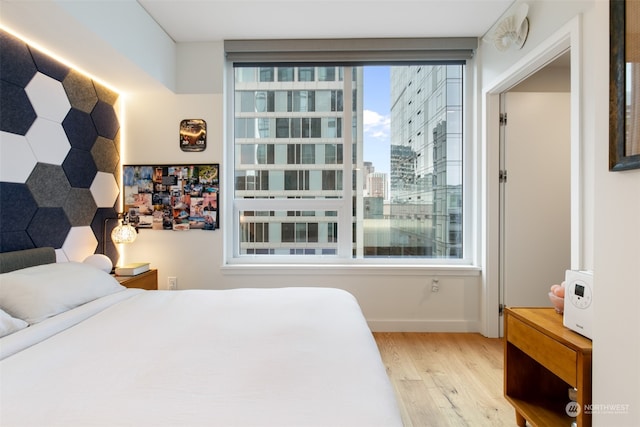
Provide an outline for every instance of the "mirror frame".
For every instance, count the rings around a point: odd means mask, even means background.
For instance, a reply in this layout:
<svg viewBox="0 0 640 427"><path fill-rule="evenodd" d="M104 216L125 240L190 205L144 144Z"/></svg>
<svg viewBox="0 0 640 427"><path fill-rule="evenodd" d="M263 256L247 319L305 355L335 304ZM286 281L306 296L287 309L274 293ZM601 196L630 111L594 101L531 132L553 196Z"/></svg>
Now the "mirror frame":
<svg viewBox="0 0 640 427"><path fill-rule="evenodd" d="M626 42L626 4L628 0L610 0L610 89L609 112L609 171L619 171L640 168L640 154L626 153L626 82L627 78L625 50Z"/></svg>

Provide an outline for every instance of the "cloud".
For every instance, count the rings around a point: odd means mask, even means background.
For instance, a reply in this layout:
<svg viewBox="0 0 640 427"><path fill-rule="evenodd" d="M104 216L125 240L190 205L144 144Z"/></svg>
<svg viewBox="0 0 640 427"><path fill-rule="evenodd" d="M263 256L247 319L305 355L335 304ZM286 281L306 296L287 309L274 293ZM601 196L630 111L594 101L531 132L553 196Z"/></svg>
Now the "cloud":
<svg viewBox="0 0 640 427"><path fill-rule="evenodd" d="M363 129L365 136L377 139L388 139L390 131L390 117L388 116L382 115L377 112L370 110L363 110Z"/></svg>

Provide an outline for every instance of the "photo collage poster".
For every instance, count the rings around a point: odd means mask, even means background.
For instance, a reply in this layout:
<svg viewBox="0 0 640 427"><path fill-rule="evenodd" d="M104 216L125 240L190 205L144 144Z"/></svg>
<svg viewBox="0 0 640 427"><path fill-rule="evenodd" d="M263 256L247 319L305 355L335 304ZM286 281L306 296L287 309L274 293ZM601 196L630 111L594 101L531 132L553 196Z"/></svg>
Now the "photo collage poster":
<svg viewBox="0 0 640 427"><path fill-rule="evenodd" d="M124 212L129 213L129 220L139 228L174 230L188 230L192 229L213 230L219 228L219 164L196 164L194 165L127 165L123 166L124 196Z"/></svg>

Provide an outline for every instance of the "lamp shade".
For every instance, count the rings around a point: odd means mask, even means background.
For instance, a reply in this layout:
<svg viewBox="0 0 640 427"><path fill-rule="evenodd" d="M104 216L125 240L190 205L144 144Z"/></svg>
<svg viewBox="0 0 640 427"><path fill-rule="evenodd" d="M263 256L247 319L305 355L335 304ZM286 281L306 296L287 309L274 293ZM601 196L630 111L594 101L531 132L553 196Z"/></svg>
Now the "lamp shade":
<svg viewBox="0 0 640 427"><path fill-rule="evenodd" d="M120 224L113 229L111 234L111 238L113 242L117 244L124 243L130 243L134 242L137 236L136 229L128 223Z"/></svg>

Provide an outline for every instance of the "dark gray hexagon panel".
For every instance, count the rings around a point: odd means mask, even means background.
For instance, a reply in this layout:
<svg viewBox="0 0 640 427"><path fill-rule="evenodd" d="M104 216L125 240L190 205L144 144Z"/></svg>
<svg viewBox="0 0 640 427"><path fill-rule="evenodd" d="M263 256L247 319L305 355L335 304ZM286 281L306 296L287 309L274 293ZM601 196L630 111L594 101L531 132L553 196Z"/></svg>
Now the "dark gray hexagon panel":
<svg viewBox="0 0 640 427"><path fill-rule="evenodd" d="M61 207L65 202L69 193L71 186L64 171L61 166L42 163L37 163L26 183L38 206L43 207Z"/></svg>
<svg viewBox="0 0 640 427"><path fill-rule="evenodd" d="M0 78L4 81L12 83L20 88L24 88L35 74L37 69L32 59L29 47L22 41L5 32L0 32Z"/></svg>
<svg viewBox="0 0 640 427"><path fill-rule="evenodd" d="M0 182L0 205L2 208L2 215L0 215L0 252L31 248L34 247L26 231L28 226L36 212L38 207L33 197L26 184L18 183Z"/></svg>
<svg viewBox="0 0 640 427"><path fill-rule="evenodd" d="M79 188L71 188L63 207L64 211L68 218L72 226L85 226L90 225L96 212L97 206L89 189Z"/></svg>
<svg viewBox="0 0 640 427"><path fill-rule="evenodd" d="M15 251L19 250L35 248L35 244L34 244L26 230L10 232L3 232L0 237L0 250L3 252Z"/></svg>
<svg viewBox="0 0 640 427"><path fill-rule="evenodd" d="M86 113L90 113L98 101L98 99L94 85L91 79L75 70L71 70L62 82L72 107Z"/></svg>
<svg viewBox="0 0 640 427"><path fill-rule="evenodd" d="M94 87L99 100L104 102L111 106L115 105L118 98L118 94L98 83L94 81Z"/></svg>
<svg viewBox="0 0 640 427"><path fill-rule="evenodd" d="M24 89L4 80L0 80L0 103L2 110L2 114L0 114L0 130L20 135L25 135L37 117L34 109Z"/></svg>
<svg viewBox="0 0 640 427"><path fill-rule="evenodd" d="M26 231L36 247L41 247L50 246L56 248L61 248L67 235L71 229L71 225L66 215L61 207L40 207L36 212Z"/></svg>
<svg viewBox="0 0 640 427"><path fill-rule="evenodd" d="M0 182L0 202L2 206L2 221L0 221L0 232L5 233L3 232L22 230L26 229L36 211L38 206L27 186L23 184L16 183Z"/></svg>
<svg viewBox="0 0 640 427"><path fill-rule="evenodd" d="M111 139L114 139L119 129L119 123L116 115L113 106L101 101L99 101L92 112L91 116L94 122L98 135L104 137Z"/></svg>
<svg viewBox="0 0 640 427"><path fill-rule="evenodd" d="M62 167L70 183L73 187L88 188L91 186L98 170L90 152L72 148L68 154L62 165Z"/></svg>
<svg viewBox="0 0 640 427"><path fill-rule="evenodd" d="M56 248L60 257L78 261L89 255L86 250L102 253L104 217L116 217L120 161L119 152L119 121L113 106L117 103L119 94L30 46L12 35L0 30L0 143L4 146L2 154L10 156L9 163L25 173L3 173L0 184L0 252L47 246ZM69 144L56 144L54 139L36 138L36 132L29 132L40 119L53 121L55 126L61 126ZM69 111L56 118L39 116L39 111L57 111L62 104L71 105ZM107 253L115 262L118 258L116 248L107 240ZM47 158L59 158L63 165L45 160L33 160L39 155ZM42 75L62 83L63 91L45 79ZM27 148L19 149L11 144L28 144ZM40 79L37 84L29 84L37 74ZM34 152L34 157L24 154Z"/></svg>
<svg viewBox="0 0 640 427"><path fill-rule="evenodd" d="M57 61L45 54L32 48L31 52L33 59L38 71L58 81L62 82L70 72L70 68L67 66Z"/></svg>
<svg viewBox="0 0 640 427"><path fill-rule="evenodd" d="M94 123L89 114L77 109L72 108L64 119L62 125L69 141L72 147L81 150L90 151L98 135Z"/></svg>
<svg viewBox="0 0 640 427"><path fill-rule="evenodd" d="M98 137L91 151L91 154L98 170L102 172L114 173L119 163L119 155L113 140L102 137Z"/></svg>

